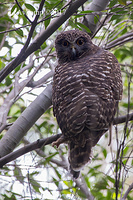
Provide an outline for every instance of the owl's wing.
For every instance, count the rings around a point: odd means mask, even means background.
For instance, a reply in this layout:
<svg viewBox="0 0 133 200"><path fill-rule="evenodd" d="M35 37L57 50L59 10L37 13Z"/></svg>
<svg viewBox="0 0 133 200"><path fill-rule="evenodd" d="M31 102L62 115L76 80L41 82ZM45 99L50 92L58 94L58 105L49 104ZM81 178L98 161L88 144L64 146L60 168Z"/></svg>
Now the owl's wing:
<svg viewBox="0 0 133 200"><path fill-rule="evenodd" d="M60 102L58 99L59 94L60 90L60 89L59 85L60 86L58 83L59 79L58 80L59 75L58 70L57 71L58 65L55 69L55 73L53 79L52 97L53 111L54 116L56 116L57 110L59 105L58 105Z"/></svg>
<svg viewBox="0 0 133 200"><path fill-rule="evenodd" d="M122 90L123 92L122 85L122 80L120 66L117 60L113 54L109 52L102 49L99 49L102 51L100 51L92 57L91 58L87 57L84 60L85 72L82 77L83 82L88 89L89 90L100 97L101 98L107 100L109 99L120 100L122 96Z"/></svg>
<svg viewBox="0 0 133 200"><path fill-rule="evenodd" d="M111 80L111 87L113 94L114 99L117 100L121 100L122 96L123 88L122 79L120 66L116 58L112 53L108 52L108 58L110 62L112 61L111 71L110 75L111 77L110 82Z"/></svg>

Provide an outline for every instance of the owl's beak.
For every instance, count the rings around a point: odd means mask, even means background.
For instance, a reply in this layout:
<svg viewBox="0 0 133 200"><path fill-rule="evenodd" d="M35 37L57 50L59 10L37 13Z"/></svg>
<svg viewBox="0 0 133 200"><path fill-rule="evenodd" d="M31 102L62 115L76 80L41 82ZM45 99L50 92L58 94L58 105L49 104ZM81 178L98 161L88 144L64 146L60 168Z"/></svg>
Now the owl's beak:
<svg viewBox="0 0 133 200"><path fill-rule="evenodd" d="M76 49L74 45L71 45L72 57L75 58L77 53L76 54Z"/></svg>

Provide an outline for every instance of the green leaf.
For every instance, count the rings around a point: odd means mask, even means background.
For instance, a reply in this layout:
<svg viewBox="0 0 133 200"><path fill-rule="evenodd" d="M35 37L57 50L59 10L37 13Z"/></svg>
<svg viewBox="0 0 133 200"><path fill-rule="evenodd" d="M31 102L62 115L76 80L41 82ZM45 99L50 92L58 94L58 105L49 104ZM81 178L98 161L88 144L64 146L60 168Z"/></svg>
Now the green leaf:
<svg viewBox="0 0 133 200"><path fill-rule="evenodd" d="M34 189L37 193L40 193L39 187L40 189L40 184L35 180L32 178L31 180L30 178L30 183Z"/></svg>
<svg viewBox="0 0 133 200"><path fill-rule="evenodd" d="M81 23L77 22L77 26L78 24L81 28L85 29L88 33L91 33L90 29L88 27Z"/></svg>
<svg viewBox="0 0 133 200"><path fill-rule="evenodd" d="M115 184L115 179L111 178L113 177L107 176L107 179L114 184Z"/></svg>
<svg viewBox="0 0 133 200"><path fill-rule="evenodd" d="M104 147L102 151L105 158L107 157L107 151Z"/></svg>
<svg viewBox="0 0 133 200"><path fill-rule="evenodd" d="M86 198L86 195L80 190L77 191L77 192L80 197L85 198Z"/></svg>
<svg viewBox="0 0 133 200"><path fill-rule="evenodd" d="M75 15L74 17L77 18L85 16L85 14L88 14L94 12L94 11L89 10L87 11L82 11Z"/></svg>
<svg viewBox="0 0 133 200"><path fill-rule="evenodd" d="M0 20L3 21L8 21L12 23L13 25L14 22L7 16L3 16L5 17L1 17Z"/></svg>
<svg viewBox="0 0 133 200"><path fill-rule="evenodd" d="M15 10L15 13L19 10L17 5L16 4L12 7L11 11L11 15Z"/></svg>
<svg viewBox="0 0 133 200"><path fill-rule="evenodd" d="M76 28L81 30L83 29L79 28L79 25L78 27L76 22L75 24L70 18L69 20L69 24L72 28Z"/></svg>
<svg viewBox="0 0 133 200"><path fill-rule="evenodd" d="M89 179L86 175L84 178L85 178L86 183L89 189L91 186L91 185L89 181Z"/></svg>
<svg viewBox="0 0 133 200"><path fill-rule="evenodd" d="M6 78L6 86L9 86L12 82L10 77L8 75Z"/></svg>
<svg viewBox="0 0 133 200"><path fill-rule="evenodd" d="M35 12L37 10L30 4L25 3L26 8L33 12Z"/></svg>
<svg viewBox="0 0 133 200"><path fill-rule="evenodd" d="M59 179L61 179L61 175L55 167L54 169L55 171L57 176L58 176Z"/></svg>
<svg viewBox="0 0 133 200"><path fill-rule="evenodd" d="M128 0L118 0L119 3L123 5L126 5L126 1Z"/></svg>
<svg viewBox="0 0 133 200"><path fill-rule="evenodd" d="M21 170L17 165L14 170L14 175L17 179L19 182L23 184L24 176L22 174Z"/></svg>
<svg viewBox="0 0 133 200"><path fill-rule="evenodd" d="M65 189L60 192L63 194L71 194L71 192L70 192L68 188L68 190L66 189Z"/></svg>
<svg viewBox="0 0 133 200"><path fill-rule="evenodd" d="M45 22L44 20L45 28L45 30L50 23L51 19L50 16L52 15L48 15L46 18Z"/></svg>
<svg viewBox="0 0 133 200"><path fill-rule="evenodd" d="M111 1L110 2L109 7L113 7L116 3L117 5L117 0L113 0Z"/></svg>
<svg viewBox="0 0 133 200"><path fill-rule="evenodd" d="M16 33L22 37L24 36L23 33L22 29L18 29L17 28Z"/></svg>
<svg viewBox="0 0 133 200"><path fill-rule="evenodd" d="M94 16L94 22L96 25L99 20L99 15L95 15L97 16Z"/></svg>
<svg viewBox="0 0 133 200"><path fill-rule="evenodd" d="M106 177L102 178L98 181L96 182L95 186L96 190L102 190L107 188L108 184L107 180L104 178Z"/></svg>

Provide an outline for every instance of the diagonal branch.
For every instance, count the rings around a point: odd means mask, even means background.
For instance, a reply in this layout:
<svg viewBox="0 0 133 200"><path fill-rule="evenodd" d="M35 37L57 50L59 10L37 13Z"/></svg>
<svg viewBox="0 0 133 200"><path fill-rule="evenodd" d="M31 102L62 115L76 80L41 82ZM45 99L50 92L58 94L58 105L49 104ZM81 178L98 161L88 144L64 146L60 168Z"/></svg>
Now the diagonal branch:
<svg viewBox="0 0 133 200"><path fill-rule="evenodd" d="M0 157L2 157L5 155L6 155L12 151L21 140L27 132L33 125L44 112L51 106L52 102L51 103L52 95L52 85L49 84L41 94L26 108L20 116L9 129L0 141Z"/></svg>
<svg viewBox="0 0 133 200"><path fill-rule="evenodd" d="M105 47L102 47L107 50L115 47L119 45L121 45L132 40L133 40L133 29L132 31L125 34L120 37L105 45Z"/></svg>
<svg viewBox="0 0 133 200"><path fill-rule="evenodd" d="M18 1L19 0L15 0L16 2L16 3L21 11L29 22L32 23L32 22L29 18L25 13L24 11L20 5Z"/></svg>
<svg viewBox="0 0 133 200"><path fill-rule="evenodd" d="M4 167L2 166L9 162L27 153L31 151L42 147L43 146L50 144L58 139L62 134L58 134L44 139L39 139L36 141L23 147L18 150L17 150L14 152L12 152L5 156L0 159L0 168Z"/></svg>
<svg viewBox="0 0 133 200"><path fill-rule="evenodd" d="M25 53L28 46L32 37L34 31L37 24L37 21L39 17L38 12L39 14L42 9L45 1L46 0L42 0L39 7L37 14L35 17L34 21L32 23L28 37L25 44L16 58L12 61L4 68L2 69L0 73L0 77L1 81L13 70L22 62L24 57L25 57Z"/></svg>
<svg viewBox="0 0 133 200"><path fill-rule="evenodd" d="M123 196L121 200L126 200L129 193L133 188L133 182L128 188L124 195Z"/></svg>

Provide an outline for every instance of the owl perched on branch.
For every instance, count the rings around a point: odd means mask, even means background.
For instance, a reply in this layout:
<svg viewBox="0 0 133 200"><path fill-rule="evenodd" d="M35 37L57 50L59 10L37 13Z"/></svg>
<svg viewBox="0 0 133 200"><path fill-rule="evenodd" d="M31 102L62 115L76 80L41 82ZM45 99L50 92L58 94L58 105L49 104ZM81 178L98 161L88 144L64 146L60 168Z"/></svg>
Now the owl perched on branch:
<svg viewBox="0 0 133 200"><path fill-rule="evenodd" d="M62 137L53 144L58 146L62 142L67 142L69 151L69 155L68 159L70 164L70 170L74 178L78 178L81 168L90 160L92 147L96 145L100 138L109 128L113 122L117 107L118 107L118 103L122 96L122 81L119 63L113 54L93 44L88 34L78 30L73 30L60 33L55 40L55 46L58 60L58 64L55 70L53 85L53 111L59 126L62 132Z"/></svg>

